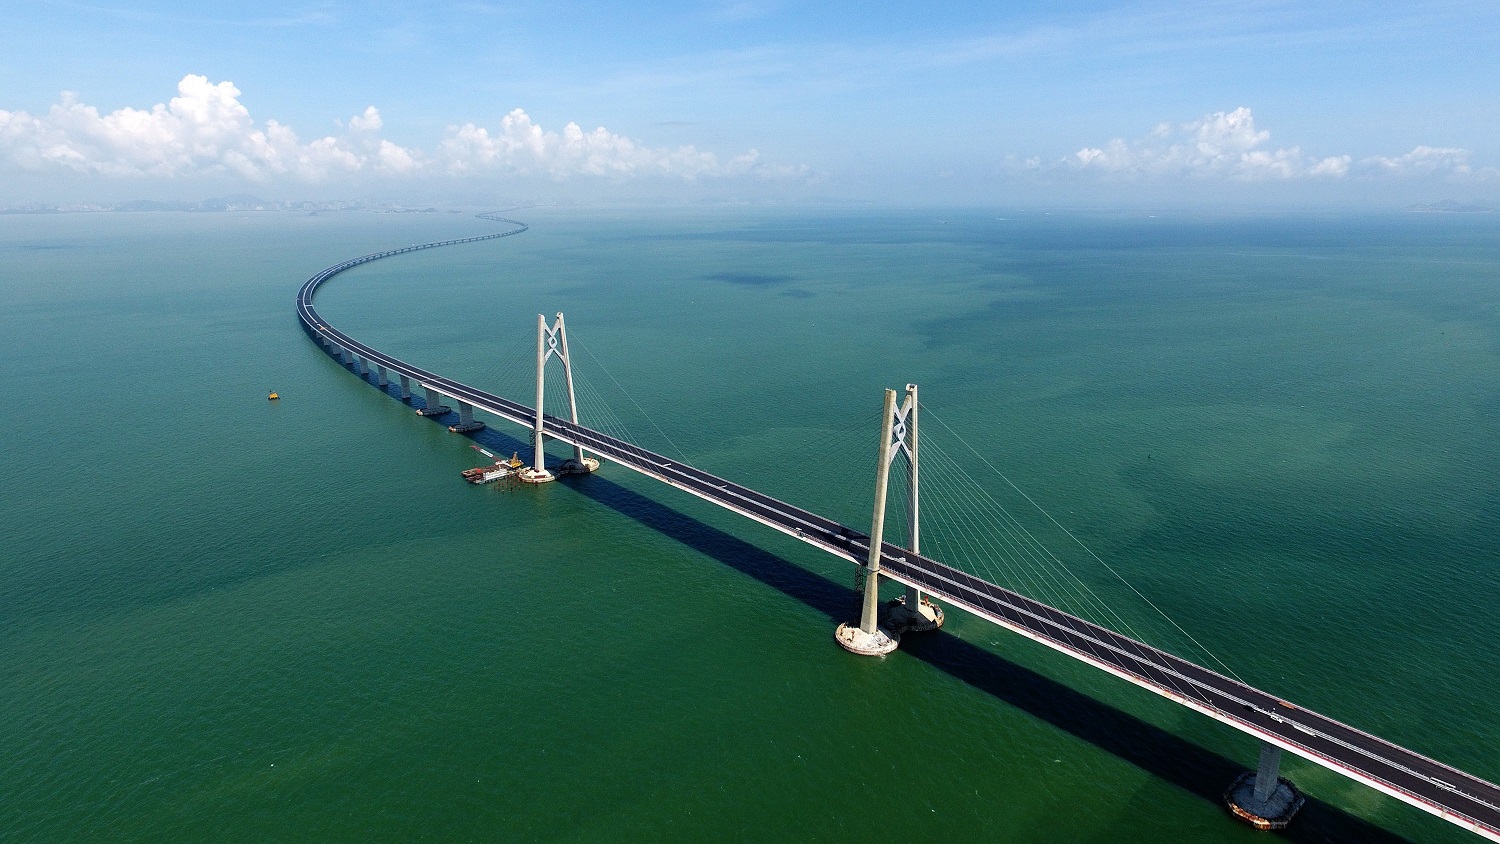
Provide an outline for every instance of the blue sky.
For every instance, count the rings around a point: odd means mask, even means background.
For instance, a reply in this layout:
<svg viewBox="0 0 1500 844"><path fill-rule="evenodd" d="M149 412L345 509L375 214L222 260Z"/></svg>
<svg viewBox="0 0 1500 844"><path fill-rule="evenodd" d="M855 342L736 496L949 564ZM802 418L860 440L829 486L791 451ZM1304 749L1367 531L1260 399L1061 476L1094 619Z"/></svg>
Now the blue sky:
<svg viewBox="0 0 1500 844"><path fill-rule="evenodd" d="M80 3L43 1L12 4L0 40L0 202L197 197L234 190L277 198L526 198L587 201L714 200L1020 204L1045 200L1102 205L1163 202L1400 205L1446 198L1500 200L1500 2L1322 3L1249 2L952 4L723 2L715 3L474 2L411 4L362 2L272 3Z"/></svg>

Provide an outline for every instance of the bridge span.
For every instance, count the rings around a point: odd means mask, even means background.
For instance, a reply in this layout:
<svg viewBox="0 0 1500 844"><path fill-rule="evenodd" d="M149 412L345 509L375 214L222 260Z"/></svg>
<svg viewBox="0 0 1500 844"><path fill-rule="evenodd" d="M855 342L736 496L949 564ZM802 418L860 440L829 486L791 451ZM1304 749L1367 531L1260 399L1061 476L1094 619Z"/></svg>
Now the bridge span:
<svg viewBox="0 0 1500 844"><path fill-rule="evenodd" d="M1494 841L1500 841L1500 787L1184 659L906 549L881 542L878 573L1231 726L1264 742L1259 774L1275 782L1282 748ZM403 398L410 398L412 383L424 390L427 409L440 410L443 396L456 401L461 422L472 422L475 409L521 425L684 491L864 567L870 560L870 535L678 461L576 423L428 371L369 346L329 325L312 306L319 286L348 269L375 260L424 249L511 236L527 231L525 223L488 214L481 217L515 227L493 234L390 249L335 264L306 280L297 296L297 316L309 335L364 376L375 366L382 387L392 372L401 379Z"/></svg>

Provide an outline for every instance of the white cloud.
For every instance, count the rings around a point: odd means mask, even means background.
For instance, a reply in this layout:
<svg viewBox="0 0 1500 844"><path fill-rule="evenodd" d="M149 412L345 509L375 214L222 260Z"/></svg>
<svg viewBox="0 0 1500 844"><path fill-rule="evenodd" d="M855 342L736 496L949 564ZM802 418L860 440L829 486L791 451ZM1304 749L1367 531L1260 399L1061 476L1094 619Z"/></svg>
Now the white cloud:
<svg viewBox="0 0 1500 844"><path fill-rule="evenodd" d="M673 149L648 147L601 127L588 131L570 122L560 132L546 131L519 108L505 115L494 132L473 122L451 127L432 153L402 146L380 136L385 123L374 105L347 120L343 133L302 142L291 128L272 119L258 127L231 82L210 83L206 77L188 74L178 85L178 96L147 110L124 108L103 115L68 92L43 116L0 110L0 170L69 171L93 176L184 179L198 176L231 175L258 182L281 178L313 183L360 174L390 177L430 175L522 175L552 178L601 177L618 180L647 175L683 179L742 176L772 179L806 175L806 169L761 164L754 150L723 163L713 154L688 145Z"/></svg>
<svg viewBox="0 0 1500 844"><path fill-rule="evenodd" d="M1440 174L1467 175L1473 172L1467 149L1445 148L1420 145L1404 155L1393 157L1375 156L1361 160L1361 164L1391 173L1402 174Z"/></svg>
<svg viewBox="0 0 1500 844"><path fill-rule="evenodd" d="M449 127L447 138L441 144L438 159L440 166L451 173L498 172L565 178L576 175L623 177L638 175L668 175L689 178L721 174L715 155L685 145L674 150L643 147L626 137L612 133L601 127L585 133L578 124L569 122L561 132L549 132L533 122L523 109L515 109L502 118L498 130L493 133L472 123Z"/></svg>
<svg viewBox="0 0 1500 844"><path fill-rule="evenodd" d="M1166 177L1234 180L1248 182L1319 180L1443 179L1455 182L1486 182L1500 180L1500 168L1473 166L1467 149L1421 145L1404 154L1393 156L1369 156L1356 160L1349 154L1320 157L1304 155L1298 146L1271 148L1269 131L1257 128L1250 108L1241 107L1229 112L1216 112L1184 124L1159 123L1146 137L1133 141L1116 138L1099 147L1084 147L1058 164L1061 168L1133 180Z"/></svg>
<svg viewBox="0 0 1500 844"><path fill-rule="evenodd" d="M1250 108L1241 107L1229 112L1215 112L1192 122L1176 125L1162 123L1144 138L1130 142L1116 138L1101 147L1083 147L1067 161L1075 168L1105 172L1128 178L1159 176L1216 177L1247 181L1286 180L1304 178L1339 178L1347 175L1351 159L1348 155L1318 158L1303 155L1297 146L1275 149L1267 148L1271 132L1257 128Z"/></svg>
<svg viewBox="0 0 1500 844"><path fill-rule="evenodd" d="M673 149L644 147L629 138L600 127L586 132L576 123L567 123L560 132L547 131L533 121L525 111L518 108L504 116L495 132L471 123L450 127L435 157L436 166L454 175L493 173L521 175L543 175L558 179L579 176L593 176L620 179L639 176L663 176L687 179L746 176L770 180L805 177L810 171L804 166L762 164L755 149L722 163L714 153L701 151L690 145Z"/></svg>

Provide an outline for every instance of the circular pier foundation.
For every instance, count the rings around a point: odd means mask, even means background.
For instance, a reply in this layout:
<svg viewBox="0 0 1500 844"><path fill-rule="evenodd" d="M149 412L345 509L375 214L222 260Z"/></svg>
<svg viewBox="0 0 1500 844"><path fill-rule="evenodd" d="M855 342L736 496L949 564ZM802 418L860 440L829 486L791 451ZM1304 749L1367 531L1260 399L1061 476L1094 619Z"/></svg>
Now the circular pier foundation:
<svg viewBox="0 0 1500 844"><path fill-rule="evenodd" d="M888 603L889 626L902 633L909 632L926 632L939 629L943 625L945 618L942 608L923 596L916 611L906 607L906 596L904 595Z"/></svg>
<svg viewBox="0 0 1500 844"><path fill-rule="evenodd" d="M839 645L852 653L871 656L888 654L896 649L899 643L899 638L878 627L874 633L865 633L857 625L842 624L836 629L835 638Z"/></svg>
<svg viewBox="0 0 1500 844"><path fill-rule="evenodd" d="M527 467L515 473L514 477L523 483L534 484L541 484L551 482L556 480L556 476L552 473L544 469L540 469L533 467Z"/></svg>
<svg viewBox="0 0 1500 844"><path fill-rule="evenodd" d="M1288 780L1279 777L1272 793L1263 801L1255 798L1256 773L1247 771L1236 778L1226 791L1224 796L1227 807L1235 816L1258 829L1269 830L1283 830L1306 800L1299 790Z"/></svg>
<svg viewBox="0 0 1500 844"><path fill-rule="evenodd" d="M584 474L591 473L598 470L600 463L598 459L585 456L581 464L570 458L564 461L558 468L558 474Z"/></svg>

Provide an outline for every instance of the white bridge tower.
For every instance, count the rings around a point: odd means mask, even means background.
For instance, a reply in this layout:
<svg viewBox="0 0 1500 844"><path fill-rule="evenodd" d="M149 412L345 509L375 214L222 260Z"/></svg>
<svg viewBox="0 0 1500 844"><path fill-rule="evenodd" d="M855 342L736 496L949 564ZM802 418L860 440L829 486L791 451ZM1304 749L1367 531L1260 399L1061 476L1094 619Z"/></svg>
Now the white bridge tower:
<svg viewBox="0 0 1500 844"><path fill-rule="evenodd" d="M904 453L907 458L910 486L910 505L908 514L909 551L920 553L919 494L918 387L907 383L905 398L898 409L895 390L885 390L882 430L878 455L874 505L868 558L866 563L861 621L857 627L844 623L837 628L836 639L846 650L863 655L881 655L896 649L901 633L933 630L943 625L943 609L922 596L917 588L907 587L905 595L889 604L883 619L879 597L879 576L890 471L897 456Z"/></svg>
<svg viewBox="0 0 1500 844"><path fill-rule="evenodd" d="M573 457L560 463L555 474L547 469L545 463L545 419L544 404L546 363L555 356L562 364L568 394L569 418L573 425L578 425L577 405L563 313L558 312L554 324L549 327L544 315L538 314L536 398L533 444L534 448L533 465L520 471L516 476L521 482L537 484L553 481L558 474L586 473L594 471L599 467L598 459L585 456L581 446L573 445Z"/></svg>

